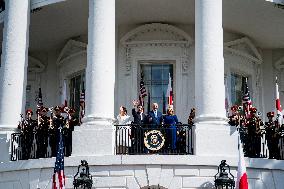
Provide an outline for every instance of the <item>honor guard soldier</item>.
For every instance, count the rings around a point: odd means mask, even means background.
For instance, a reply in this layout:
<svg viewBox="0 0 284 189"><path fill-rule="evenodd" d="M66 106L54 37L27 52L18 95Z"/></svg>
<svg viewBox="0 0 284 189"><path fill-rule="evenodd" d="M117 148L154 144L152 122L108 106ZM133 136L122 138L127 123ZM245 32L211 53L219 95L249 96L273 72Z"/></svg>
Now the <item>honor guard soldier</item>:
<svg viewBox="0 0 284 189"><path fill-rule="evenodd" d="M265 129L266 133L265 136L267 141L267 145L269 150L269 159L278 159L279 157L279 153L278 144L279 140L278 133L275 123L277 122L273 120L274 114L274 112L268 112L267 114L268 120L269 121L265 123Z"/></svg>
<svg viewBox="0 0 284 189"><path fill-rule="evenodd" d="M58 106L57 106L53 108L54 112L54 115L52 119L53 127L53 134L50 141L51 141L51 148L52 156L55 157L56 155L56 145L59 141L59 134L60 130L58 129L63 129L63 128L65 124L65 120L63 116L60 114L64 111Z"/></svg>
<svg viewBox="0 0 284 189"><path fill-rule="evenodd" d="M236 126L236 127L240 125L240 118L238 110L238 106L236 105L232 106L231 109L232 114L233 115L229 116L229 124L232 126Z"/></svg>
<svg viewBox="0 0 284 189"><path fill-rule="evenodd" d="M33 113L31 109L27 109L29 110L26 110L26 116L24 120L22 120L21 124L18 126L21 130L21 137L22 155L22 159L29 159L31 155L31 150L33 139L33 130L36 124L35 125L35 120L32 119L32 117Z"/></svg>
<svg viewBox="0 0 284 189"><path fill-rule="evenodd" d="M48 144L48 135L49 119L51 119L47 116L48 108L44 107L42 107L37 110L38 119L37 117L37 127L36 131L37 131L36 137L37 145L37 158L42 158L46 157L47 150Z"/></svg>
<svg viewBox="0 0 284 189"><path fill-rule="evenodd" d="M74 131L74 126L78 125L79 124L79 120L75 117L75 110L71 108L67 112L68 115L65 120L65 128L64 126L63 131L65 142L66 152L66 156L71 156L72 150L72 131Z"/></svg>
<svg viewBox="0 0 284 189"><path fill-rule="evenodd" d="M261 145L261 131L260 126L264 124L262 122L260 119L256 114L257 113L257 109L255 107L251 107L250 110L251 116L249 117L247 121L248 137L248 151L246 151L249 157L260 157Z"/></svg>

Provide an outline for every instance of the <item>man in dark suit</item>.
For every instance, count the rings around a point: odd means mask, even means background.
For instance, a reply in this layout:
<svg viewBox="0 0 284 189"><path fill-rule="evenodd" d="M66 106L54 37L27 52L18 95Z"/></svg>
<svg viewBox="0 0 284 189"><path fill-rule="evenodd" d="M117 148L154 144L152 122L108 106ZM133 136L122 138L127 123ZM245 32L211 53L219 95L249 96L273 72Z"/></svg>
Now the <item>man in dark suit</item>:
<svg viewBox="0 0 284 189"><path fill-rule="evenodd" d="M147 122L147 117L144 112L143 108L140 104L139 106L139 102L137 100L133 100L133 104L134 108L132 110L132 114L134 119L133 124L137 124L141 125L142 124L146 124ZM137 106L137 112L135 109Z"/></svg>
<svg viewBox="0 0 284 189"><path fill-rule="evenodd" d="M163 117L161 112L159 111L158 110L158 105L157 103L153 103L152 105L152 109L148 114L148 123L151 124L150 127L155 128L156 128L161 124L162 124L163 119L162 119Z"/></svg>
<svg viewBox="0 0 284 189"><path fill-rule="evenodd" d="M144 124L148 123L147 122L147 117L143 111L143 108L140 104L139 106L139 101L135 100L133 100L133 104L134 108L132 110L132 114L134 119L131 131L132 147L130 153L142 153L144 148L144 144L143 140L144 136ZM134 109L137 108L137 111Z"/></svg>

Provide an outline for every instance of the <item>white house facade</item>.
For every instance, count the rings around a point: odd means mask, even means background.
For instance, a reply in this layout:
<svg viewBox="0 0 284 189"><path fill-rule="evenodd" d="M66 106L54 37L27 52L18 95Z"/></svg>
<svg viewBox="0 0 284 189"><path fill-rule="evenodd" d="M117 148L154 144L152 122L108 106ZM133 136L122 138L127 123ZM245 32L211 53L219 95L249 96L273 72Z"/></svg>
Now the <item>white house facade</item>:
<svg viewBox="0 0 284 189"><path fill-rule="evenodd" d="M253 105L261 114L261 118L266 121L266 112L275 111L275 78L278 78L280 101L284 102L284 10L279 1L271 2L263 0L240 1L228 0L181 0L177 1L165 0L150 1L142 0L5 0L5 10L0 13L2 50L0 72L0 189L38 189L51 188L55 158L45 158L11 161L12 149L11 134L19 132L17 126L26 109L36 110L39 88L42 90L42 100L46 108L61 105L64 100L78 110L81 89L85 88L85 115L80 126L76 126L72 134L72 155L65 158L66 188L73 188L73 178L82 159L88 160L93 181L93 188L121 188L125 189L146 188L190 189L197 188L214 188L214 178L221 160L226 159L231 168L231 172L236 178L238 161L238 131L227 123L231 105L241 105L242 95L242 79L247 78ZM116 154L116 135L115 118L123 104L130 113L133 106L132 101L139 98L140 80L144 78L147 94L145 101L145 110L154 102L158 102L160 111L166 114L164 102L169 79L169 74L172 82L174 111L181 123L186 123L192 107L196 109L195 125L192 129L192 154L180 155L155 154L133 155ZM284 160L261 158L246 158L249 188L256 189L281 189L284 185ZM263 145L262 152L267 149Z"/></svg>

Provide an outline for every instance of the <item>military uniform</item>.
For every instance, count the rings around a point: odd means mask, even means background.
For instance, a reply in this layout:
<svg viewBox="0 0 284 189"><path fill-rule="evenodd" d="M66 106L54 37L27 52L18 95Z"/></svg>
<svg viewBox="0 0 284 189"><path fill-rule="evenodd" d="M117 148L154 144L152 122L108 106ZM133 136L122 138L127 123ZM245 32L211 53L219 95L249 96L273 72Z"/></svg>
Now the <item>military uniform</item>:
<svg viewBox="0 0 284 189"><path fill-rule="evenodd" d="M57 149L56 148L59 141L59 139L60 129L64 129L63 128L65 124L65 120L63 116L61 116L61 112L62 112L61 108L58 106L57 106L54 108L55 114L52 119L53 128L54 129L50 130L50 141L52 157L55 157ZM63 138L63 142L64 144L64 140Z"/></svg>
<svg viewBox="0 0 284 189"><path fill-rule="evenodd" d="M79 123L78 119L74 116L75 111L74 109L70 109L68 112L68 116L65 120L65 127L63 128L63 132L65 143L65 148L66 156L71 156L72 150L72 132L74 131L74 127L79 124Z"/></svg>
<svg viewBox="0 0 284 189"><path fill-rule="evenodd" d="M257 109L253 107L250 109L251 115L247 122L248 139L247 141L248 145L247 148L248 148L246 152L249 157L260 157L261 147L261 131L260 126L263 125L261 121L258 116L256 116Z"/></svg>
<svg viewBox="0 0 284 189"><path fill-rule="evenodd" d="M31 117L33 113L32 110L28 109L26 112L26 117L21 123L19 126L19 127L21 130L20 141L20 145L22 148L22 159L29 159L31 156L32 145L33 139L33 130L36 124L35 119L34 121Z"/></svg>
<svg viewBox="0 0 284 189"><path fill-rule="evenodd" d="M232 126L237 126L235 127L239 126L240 122L240 117L237 110L238 110L238 106L236 105L235 105L231 107L232 114L233 115L229 116L229 124Z"/></svg>
<svg viewBox="0 0 284 189"><path fill-rule="evenodd" d="M267 145L269 150L269 158L272 159L278 159L280 155L278 146L279 138L278 130L276 126L276 121L273 121L274 113L275 112L268 112L267 114L268 120L269 121L265 123L266 127L265 128L266 132L265 136L267 141Z"/></svg>
<svg viewBox="0 0 284 189"><path fill-rule="evenodd" d="M48 110L49 109L44 107L40 109L38 115L38 126L36 130L37 131L36 136L37 140L37 158L42 158L47 157L47 153L48 141L48 135L49 135L48 131L50 123L50 119L46 114Z"/></svg>

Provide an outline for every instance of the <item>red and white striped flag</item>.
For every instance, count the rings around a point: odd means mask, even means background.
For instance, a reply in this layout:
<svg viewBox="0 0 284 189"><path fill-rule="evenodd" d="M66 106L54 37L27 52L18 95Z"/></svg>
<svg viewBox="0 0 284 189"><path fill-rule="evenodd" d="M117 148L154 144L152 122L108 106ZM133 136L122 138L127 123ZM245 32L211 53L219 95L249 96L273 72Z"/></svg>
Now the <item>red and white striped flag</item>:
<svg viewBox="0 0 284 189"><path fill-rule="evenodd" d="M167 90L167 94L166 95L168 99L168 105L173 105L173 92L171 82L171 77L169 72L169 80Z"/></svg>
<svg viewBox="0 0 284 189"><path fill-rule="evenodd" d="M247 177L245 161L244 156L242 144L240 140L240 137L238 137L239 143L239 156L238 169L237 176L236 189L248 189L248 181Z"/></svg>
<svg viewBox="0 0 284 189"><path fill-rule="evenodd" d="M278 85L277 80L277 76L276 79L276 113L278 122L281 127L283 119L283 118L281 105L279 95Z"/></svg>

